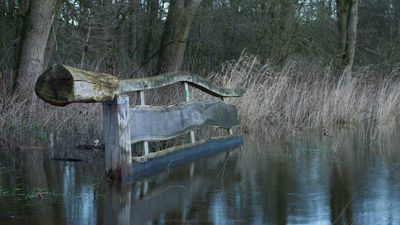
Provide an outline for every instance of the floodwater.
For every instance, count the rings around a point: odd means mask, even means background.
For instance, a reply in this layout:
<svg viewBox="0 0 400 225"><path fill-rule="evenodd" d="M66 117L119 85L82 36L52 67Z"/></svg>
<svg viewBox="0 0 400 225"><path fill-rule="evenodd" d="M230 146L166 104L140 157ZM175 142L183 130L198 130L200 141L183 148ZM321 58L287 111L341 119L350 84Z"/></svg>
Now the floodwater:
<svg viewBox="0 0 400 225"><path fill-rule="evenodd" d="M85 150L61 150L21 149L8 153L2 152L0 158L0 224L82 224L86 225L101 224L276 224L367 224L375 225L400 224L400 138L396 136L388 137L380 141L372 141L360 134L342 132L331 136L311 135L284 138L246 137L246 144L241 148L177 168L118 187L109 184L103 176L104 158L101 151ZM50 158L69 158L73 161L54 160Z"/></svg>

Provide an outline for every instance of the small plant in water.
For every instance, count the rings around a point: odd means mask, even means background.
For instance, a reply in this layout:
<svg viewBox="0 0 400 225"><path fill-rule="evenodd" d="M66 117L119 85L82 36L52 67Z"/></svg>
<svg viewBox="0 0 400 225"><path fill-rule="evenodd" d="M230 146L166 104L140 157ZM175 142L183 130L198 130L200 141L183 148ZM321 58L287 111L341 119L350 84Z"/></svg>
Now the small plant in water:
<svg viewBox="0 0 400 225"><path fill-rule="evenodd" d="M0 185L0 199L13 198L11 199L18 200L37 200L57 197L60 194L58 194L54 191L49 191L45 189L41 188L33 187L35 188L20 187L10 188L6 188Z"/></svg>
<svg viewBox="0 0 400 225"><path fill-rule="evenodd" d="M47 190L35 187L29 190L26 190L29 192L25 193L24 198L25 200L29 200L42 199L48 197L55 197L57 194L53 191L47 191Z"/></svg>

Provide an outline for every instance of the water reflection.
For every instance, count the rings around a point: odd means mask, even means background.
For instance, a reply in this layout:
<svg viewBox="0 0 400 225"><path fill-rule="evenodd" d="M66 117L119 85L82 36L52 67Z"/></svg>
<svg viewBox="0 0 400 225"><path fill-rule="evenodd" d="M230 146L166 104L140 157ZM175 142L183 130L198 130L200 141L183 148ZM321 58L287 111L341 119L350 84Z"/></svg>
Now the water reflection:
<svg viewBox="0 0 400 225"><path fill-rule="evenodd" d="M66 162L63 170L63 203L64 213L67 221L73 221L78 224L91 225L97 224L97 211L95 203L95 195L94 186L86 184L79 185L79 183L75 180L77 177L74 165L72 162Z"/></svg>
<svg viewBox="0 0 400 225"><path fill-rule="evenodd" d="M311 136L296 137L284 140L261 138L247 139L246 146L227 155L223 154L132 183L121 186L114 186L104 182L102 158L80 162L63 162L51 160L44 154L20 154L15 157L1 156L2 165L15 169L15 173L2 174L1 186L15 187L19 181L30 186L52 189L63 194L54 201L38 200L26 207L19 201L0 200L0 216L9 220L0 220L0 223L31 224L272 224L400 224L400 154L398 150L400 139L396 137L391 137L381 142L374 142L359 134L340 133L329 137Z"/></svg>

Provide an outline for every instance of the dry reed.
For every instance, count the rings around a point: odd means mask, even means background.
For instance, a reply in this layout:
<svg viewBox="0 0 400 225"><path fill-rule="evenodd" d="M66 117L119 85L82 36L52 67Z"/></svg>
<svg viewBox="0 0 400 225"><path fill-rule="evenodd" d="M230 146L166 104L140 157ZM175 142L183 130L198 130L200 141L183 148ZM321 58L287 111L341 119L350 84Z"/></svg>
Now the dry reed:
<svg viewBox="0 0 400 225"><path fill-rule="evenodd" d="M256 57L244 54L240 59L234 62L227 63L219 73L212 74L211 78L223 86L234 87L243 87L247 89L246 96L231 101L238 106L241 117L242 127L245 131L256 132L265 132L277 134L302 131L318 131L326 134L338 128L347 128L363 130L376 137L395 131L399 115L398 111L400 102L400 82L398 69L384 75L382 71L368 67L356 68L353 72L345 71L337 76L329 67L323 67L317 64L306 64L292 61L280 68L260 64Z"/></svg>
<svg viewBox="0 0 400 225"><path fill-rule="evenodd" d="M74 104L61 108L50 105L37 98L33 91L27 92L18 92L12 93L2 86L0 96L0 143L5 147L14 148L20 146L28 146L45 147L50 141L51 136L61 138L67 142L81 143L90 142L100 137L101 131L99 128L100 118L100 105L80 104Z"/></svg>
<svg viewBox="0 0 400 225"><path fill-rule="evenodd" d="M384 74L378 70L367 67L356 68L353 72L347 72L337 75L328 67L323 67L317 64L292 61L281 67L276 67L268 65L261 65L256 57L244 54L237 61L226 63L220 72L209 75L209 79L224 87L243 87L247 89L246 95L241 98L232 98L228 100L237 105L241 116L241 127L244 132L255 133L266 132L270 134L284 134L290 132L315 131L327 134L338 128L347 128L363 130L376 137L395 131L399 117L398 112L400 101L400 90L399 71L395 70L389 73ZM3 86L0 90L0 138L4 143L17 142L24 140L48 141L50 134L63 139L80 143L84 142L89 143L95 139L101 138L101 104L72 104L63 108L51 106L36 98L33 93L18 93L10 94ZM159 105L167 103L177 103L183 100L183 89L178 86L174 86L155 91L148 92L146 103ZM195 98L204 98L205 95L195 91ZM137 97L132 99L132 104L138 104Z"/></svg>

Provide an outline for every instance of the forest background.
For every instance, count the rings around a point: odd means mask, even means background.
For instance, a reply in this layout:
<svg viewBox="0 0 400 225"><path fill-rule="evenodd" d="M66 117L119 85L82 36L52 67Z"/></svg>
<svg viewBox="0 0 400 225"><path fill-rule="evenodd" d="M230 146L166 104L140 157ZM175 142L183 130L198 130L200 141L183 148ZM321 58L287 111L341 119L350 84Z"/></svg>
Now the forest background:
<svg viewBox="0 0 400 225"><path fill-rule="evenodd" d="M375 135L394 130L397 124L400 99L399 65L400 55L400 0L186 0L0 0L0 115L1 139L9 144L11 140L26 140L27 135L38 141L49 138L49 134L68 137L72 132L76 135L85 134L85 140L93 140L100 135L99 123L101 107L97 105L72 105L62 109L45 104L35 97L33 89L37 77L53 64L60 63L88 70L104 72L123 78L133 78L151 76L170 71L184 70L193 72L226 86L248 88L245 98L232 100L238 105L242 119L242 130L249 131L260 129L277 133L308 130L326 131L337 127L360 128ZM166 99L165 95L158 93L149 98L159 102ZM170 97L177 95L169 90Z"/></svg>

